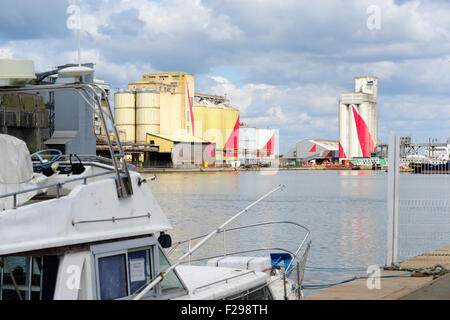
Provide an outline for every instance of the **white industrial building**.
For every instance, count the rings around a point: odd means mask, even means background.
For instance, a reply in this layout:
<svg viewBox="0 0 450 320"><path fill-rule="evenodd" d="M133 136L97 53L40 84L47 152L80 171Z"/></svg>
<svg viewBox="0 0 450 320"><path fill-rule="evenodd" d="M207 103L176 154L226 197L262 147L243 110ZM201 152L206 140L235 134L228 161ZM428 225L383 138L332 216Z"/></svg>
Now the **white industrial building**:
<svg viewBox="0 0 450 320"><path fill-rule="evenodd" d="M278 130L274 129L265 129L243 126L241 126L239 130L239 158L240 164L255 164L259 162L269 163L277 159L279 155Z"/></svg>
<svg viewBox="0 0 450 320"><path fill-rule="evenodd" d="M283 155L282 159L284 163L291 161L302 162L306 162L313 161L319 163L325 161L335 162L338 159L339 153L338 141L331 140L313 139L304 139L306 140L299 141L296 146Z"/></svg>
<svg viewBox="0 0 450 320"><path fill-rule="evenodd" d="M377 97L378 79L375 77L356 77L354 81L355 85L354 92L346 92L341 94L341 98L339 102L339 156L340 160L344 160L365 157L371 157L371 154L376 151L378 130L377 103Z"/></svg>

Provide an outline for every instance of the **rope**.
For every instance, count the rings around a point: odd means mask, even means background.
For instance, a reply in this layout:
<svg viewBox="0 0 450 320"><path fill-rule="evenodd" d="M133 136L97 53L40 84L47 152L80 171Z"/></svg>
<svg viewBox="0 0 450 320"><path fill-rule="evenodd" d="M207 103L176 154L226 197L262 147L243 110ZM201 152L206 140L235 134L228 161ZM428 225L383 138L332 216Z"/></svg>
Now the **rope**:
<svg viewBox="0 0 450 320"><path fill-rule="evenodd" d="M359 277L355 276L349 279L344 280L339 282L326 284L308 285L302 285L302 289L323 289L332 287L338 285L353 281L354 280L360 279L377 278L389 278L406 277L410 277L414 274L411 272L412 273L408 273L396 275L390 275L374 277Z"/></svg>
<svg viewBox="0 0 450 320"><path fill-rule="evenodd" d="M396 275L392 275L378 276L374 276L358 277L358 279L362 279L377 278L388 278L405 277L410 277L414 274L412 272L410 273L400 274Z"/></svg>
<svg viewBox="0 0 450 320"><path fill-rule="evenodd" d="M302 290L305 289L322 289L331 287L345 283L352 281L357 279L357 277L354 277L349 279L334 283L326 284L308 285L303 285L301 286Z"/></svg>
<svg viewBox="0 0 450 320"><path fill-rule="evenodd" d="M450 273L450 269L446 269L445 267L440 264L437 264L432 267L411 268L405 267L403 267L396 265L383 268L386 270L395 271L409 271L413 273L412 277L413 276L433 276L434 279L443 275Z"/></svg>

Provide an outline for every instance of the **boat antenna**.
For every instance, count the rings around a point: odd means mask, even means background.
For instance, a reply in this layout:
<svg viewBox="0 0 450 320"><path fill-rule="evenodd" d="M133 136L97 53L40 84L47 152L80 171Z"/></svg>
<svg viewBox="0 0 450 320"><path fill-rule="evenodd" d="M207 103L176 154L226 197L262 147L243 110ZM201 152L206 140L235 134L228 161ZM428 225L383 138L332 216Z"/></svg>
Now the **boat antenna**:
<svg viewBox="0 0 450 320"><path fill-rule="evenodd" d="M84 67L81 64L81 9L79 5L81 0L69 0L72 4L67 8L66 12L70 15L67 21L67 27L72 30L76 30L77 46L77 67L67 67L59 70L57 73L66 76L79 78L79 81L82 82L82 76L94 73L94 68Z"/></svg>
<svg viewBox="0 0 450 320"><path fill-rule="evenodd" d="M139 300L160 282L164 279L165 275L166 275L172 271L179 265L180 265L185 258L193 253L198 249L214 235L223 231L224 227L246 212L251 208L275 192L285 187L284 185L280 185L274 189L258 199L244 209L240 211L216 229L203 238L200 242L187 252L178 259L176 263L172 265L164 271L162 272L149 284L139 293L132 300Z"/></svg>
<svg viewBox="0 0 450 320"><path fill-rule="evenodd" d="M81 67L81 53L80 36L80 26L76 29L77 37L77 43L78 55L77 53L78 66ZM79 16L79 21L81 18L79 14Z"/></svg>
<svg viewBox="0 0 450 320"><path fill-rule="evenodd" d="M72 30L74 29L76 30L77 46L77 59L78 65L80 68L81 64L81 39L80 41L81 36L80 32L81 28L81 9L79 5L79 4L81 0L70 0L68 1L72 4L67 8L67 13L72 15L67 19L67 27Z"/></svg>

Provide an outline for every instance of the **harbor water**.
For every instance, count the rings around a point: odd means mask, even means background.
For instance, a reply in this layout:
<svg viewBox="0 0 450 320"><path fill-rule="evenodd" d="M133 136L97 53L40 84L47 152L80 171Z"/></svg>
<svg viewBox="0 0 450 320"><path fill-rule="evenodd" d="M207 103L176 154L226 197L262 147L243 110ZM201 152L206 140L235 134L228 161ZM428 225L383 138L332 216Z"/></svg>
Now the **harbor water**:
<svg viewBox="0 0 450 320"><path fill-rule="evenodd" d="M200 173L179 173L159 174L156 181L148 182L149 186L174 227L170 234L175 242L211 232L236 213L281 183L287 187L279 191L250 210L231 225L250 224L270 220L290 220L308 227L311 231L312 243L304 279L305 284L327 284L341 281L357 275L366 275L365 270L372 265L383 266L385 261L386 233L387 173L383 171L350 171L313 170L307 171L254 172ZM236 250L259 247L282 247L295 251L305 234L302 230L288 226L281 228L277 226L271 226L259 231L240 231L226 236L227 245L231 245ZM423 194L440 194L449 188L449 175L427 176L401 174L400 192L412 199L421 198ZM220 235L217 240L206 246L203 255L215 252L221 254L223 240ZM439 238L433 243L428 243L432 248L447 244L448 239ZM433 233L432 227L424 224L421 231ZM318 290L305 290L306 297ZM424 211L416 214L425 216L429 213ZM361 269L344 269L356 266Z"/></svg>

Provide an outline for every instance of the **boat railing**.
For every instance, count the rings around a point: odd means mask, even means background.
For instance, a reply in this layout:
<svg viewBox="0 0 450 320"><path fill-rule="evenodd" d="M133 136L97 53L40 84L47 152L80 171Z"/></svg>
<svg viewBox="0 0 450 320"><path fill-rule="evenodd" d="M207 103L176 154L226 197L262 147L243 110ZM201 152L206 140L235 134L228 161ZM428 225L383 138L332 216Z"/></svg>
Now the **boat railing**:
<svg viewBox="0 0 450 320"><path fill-rule="evenodd" d="M219 230L216 232L223 235L223 251L219 254L193 259L190 254L184 262L189 264L222 257L229 256L252 253L253 252L280 252L287 253L292 257L287 267L281 269L284 286L284 292L286 298L287 296L287 290L290 290L289 286L286 280L289 277L294 277L297 285L296 291L297 291L300 299L302 281L306 264L306 260L308 255L311 242L309 229L302 225L292 221L281 220L279 221L270 221ZM242 250L230 251L227 244L227 235L234 231L261 227L271 225L292 225L306 233L295 250L292 250L280 247L273 246L259 247ZM187 245L187 252L189 252L196 241L203 239L206 235L201 235L185 240L175 242L172 247L167 253L169 257Z"/></svg>
<svg viewBox="0 0 450 320"><path fill-rule="evenodd" d="M0 93L9 94L36 92L51 92L71 90L76 92L86 103L100 119L104 128L108 128L108 120L110 121L112 129L113 137L108 134L106 136L111 157L117 179L116 187L119 198L122 199L129 197L133 194L131 179L126 160L125 155L114 118L108 95L104 88L94 83L90 83L76 82L78 83L42 85L28 85L24 87L14 88L0 88ZM113 147L113 139L119 151L116 153ZM102 101L106 101L106 108L102 108Z"/></svg>
<svg viewBox="0 0 450 320"><path fill-rule="evenodd" d="M97 162L110 165L114 163L113 162L111 158L108 158L96 155L88 155L90 154L82 155L84 154L80 155L77 154L71 157L70 155L62 155L59 161L60 162L66 160L64 161L69 161L69 159L74 157L75 156L79 158L81 160L89 162ZM128 166L130 167L134 167L133 165L129 164Z"/></svg>
<svg viewBox="0 0 450 320"><path fill-rule="evenodd" d="M224 248L224 255L228 255L231 253L227 253L226 246L226 233L233 231L239 230L259 227L268 225L283 224L287 224L294 225L304 230L306 233L300 244L297 248L295 252L291 252L295 257L300 252L304 245L310 237L310 230L304 226L295 222L286 220L280 220L278 221L270 221L264 222L248 225L240 226L217 231L217 234L224 234L223 238ZM190 248L193 242L202 239L207 235L200 235L195 237L188 239L180 241L174 243L172 247L167 253L168 257L169 256L174 253L178 247L182 246L184 244L188 244ZM200 260L207 259L205 258Z"/></svg>
<svg viewBox="0 0 450 320"><path fill-rule="evenodd" d="M107 175L114 174L117 172L113 169L96 163L82 163L85 165L94 167L98 167L107 171L103 172L72 178L62 181L44 185L22 190L17 191L1 195L0 194L0 199L4 198L13 197L13 209L17 209L17 196L21 194L44 190L54 187L56 187L56 198L61 198L61 190L64 185L71 183L82 181L85 186L89 179L106 176Z"/></svg>

